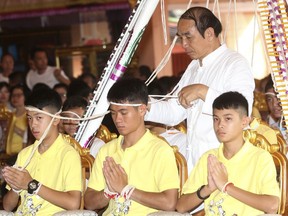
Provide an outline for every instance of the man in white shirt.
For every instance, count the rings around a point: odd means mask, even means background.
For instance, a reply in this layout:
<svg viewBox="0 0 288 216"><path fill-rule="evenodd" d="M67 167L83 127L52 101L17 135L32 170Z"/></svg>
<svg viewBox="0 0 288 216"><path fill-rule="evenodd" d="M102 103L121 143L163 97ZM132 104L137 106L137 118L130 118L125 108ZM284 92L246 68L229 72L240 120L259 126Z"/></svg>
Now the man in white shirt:
<svg viewBox="0 0 288 216"><path fill-rule="evenodd" d="M221 44L219 37L222 30L221 24L217 17L208 9L204 7L193 7L189 9L180 17L177 28L177 33L187 54L193 59L186 70L178 84L177 91L173 94L178 95L178 99L172 99L155 103L152 98L151 109L144 119L147 121L153 121L172 126L178 124L187 118L187 147L186 147L188 159L187 160L189 173L202 154L208 150L219 146L219 142L213 130L212 105L215 98L221 94L228 91L237 91L243 94L247 98L249 105L249 113L251 113L253 100L253 91L255 86L252 72L246 59L238 53L227 48L225 44Z"/></svg>
<svg viewBox="0 0 288 216"><path fill-rule="evenodd" d="M7 54L3 54L1 58L1 62L0 65L2 70L0 74L0 82L4 81L5 82L9 83L9 75L12 74L12 73L14 69L14 60L13 56L9 53L5 53Z"/></svg>
<svg viewBox="0 0 288 216"><path fill-rule="evenodd" d="M40 48L36 48L33 52L31 57L34 63L35 69L31 69L28 73L26 77L26 83L28 87L32 90L34 86L38 83L44 83L50 87L51 88L53 88L55 84L59 83L63 83L69 86L70 82L70 81L63 71L55 67L49 66L48 65L48 61L47 54L45 50Z"/></svg>

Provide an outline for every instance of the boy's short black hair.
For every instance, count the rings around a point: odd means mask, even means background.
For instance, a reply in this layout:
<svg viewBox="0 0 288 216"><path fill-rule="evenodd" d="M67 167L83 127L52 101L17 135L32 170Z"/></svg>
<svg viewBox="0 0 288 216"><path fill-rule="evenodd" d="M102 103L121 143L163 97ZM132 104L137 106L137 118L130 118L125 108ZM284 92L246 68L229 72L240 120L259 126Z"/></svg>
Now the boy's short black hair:
<svg viewBox="0 0 288 216"><path fill-rule="evenodd" d="M90 87L82 80L78 78L76 79L71 81L70 85L68 87L67 94L67 98L71 97L76 95L81 96L87 99L92 91Z"/></svg>
<svg viewBox="0 0 288 216"><path fill-rule="evenodd" d="M67 110L80 107L85 110L88 105L88 103L86 99L80 96L76 95L74 96L72 96L66 99L63 105L62 111L67 111Z"/></svg>
<svg viewBox="0 0 288 216"><path fill-rule="evenodd" d="M214 110L215 109L221 110L226 109L238 109L242 110L243 114L247 116L248 116L248 103L246 99L243 95L238 92L234 92L230 91L222 94L215 99L212 106Z"/></svg>
<svg viewBox="0 0 288 216"><path fill-rule="evenodd" d="M122 78L113 85L109 90L107 98L109 102L123 103L127 102L132 103L141 103L147 105L148 103L148 91L146 86L144 82L139 79L135 78Z"/></svg>
<svg viewBox="0 0 288 216"><path fill-rule="evenodd" d="M268 92L269 89L273 88L274 90L274 84L272 78L270 78L267 82L265 86L265 93Z"/></svg>
<svg viewBox="0 0 288 216"><path fill-rule="evenodd" d="M28 99L26 100L25 105L28 106L32 106L37 108L41 110L43 110L43 108L48 108L50 112L54 114L60 110L62 105L62 101L61 98L57 92L51 89L43 88L41 89L32 91L32 92Z"/></svg>

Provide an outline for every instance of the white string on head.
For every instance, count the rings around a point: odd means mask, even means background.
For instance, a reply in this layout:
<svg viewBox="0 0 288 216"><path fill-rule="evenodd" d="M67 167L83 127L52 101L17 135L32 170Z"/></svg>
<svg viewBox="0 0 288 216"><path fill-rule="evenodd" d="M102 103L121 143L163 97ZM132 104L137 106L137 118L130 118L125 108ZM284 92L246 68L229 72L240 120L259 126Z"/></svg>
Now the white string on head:
<svg viewBox="0 0 288 216"><path fill-rule="evenodd" d="M60 114L60 115L51 114L51 113L41 110L35 107L29 106L25 106L26 110L31 111L33 111L48 115L53 118L53 117L59 119L67 120L71 120L84 121L91 120L104 116L110 112L109 110L103 113L90 116L91 117L81 117L77 114L73 112L69 111L62 111ZM73 114L77 116L76 118L70 117L61 116L62 113L69 113Z"/></svg>
<svg viewBox="0 0 288 216"><path fill-rule="evenodd" d="M66 114L67 112L67 114L71 114L77 117L77 121L78 120L81 118L77 113L70 111L62 111L60 115L63 117L67 117L62 115L62 114Z"/></svg>
<svg viewBox="0 0 288 216"><path fill-rule="evenodd" d="M274 93L270 92L266 92L265 95L269 95L277 97L275 96L278 96Z"/></svg>
<svg viewBox="0 0 288 216"><path fill-rule="evenodd" d="M166 94L168 95L149 95L149 97L154 98L160 97L163 98L178 98L178 96L176 95L172 95Z"/></svg>
<svg viewBox="0 0 288 216"><path fill-rule="evenodd" d="M136 104L122 103L112 102L111 100L110 104L114 105L123 106L130 106L134 107L144 105L142 104Z"/></svg>

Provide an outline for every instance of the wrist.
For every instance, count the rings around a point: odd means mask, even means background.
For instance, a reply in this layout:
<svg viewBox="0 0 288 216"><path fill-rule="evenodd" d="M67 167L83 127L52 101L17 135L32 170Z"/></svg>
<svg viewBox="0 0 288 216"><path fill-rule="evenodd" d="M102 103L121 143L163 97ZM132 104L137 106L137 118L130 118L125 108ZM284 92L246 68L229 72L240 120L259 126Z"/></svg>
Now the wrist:
<svg viewBox="0 0 288 216"><path fill-rule="evenodd" d="M223 193L229 194L227 192L227 188L231 186L235 186L234 185L233 183L228 181L229 182L226 182L223 186L221 190L222 194Z"/></svg>
<svg viewBox="0 0 288 216"><path fill-rule="evenodd" d="M13 188L12 187L12 191L16 193L17 195L21 195L19 194L23 191L21 190L23 189L17 190Z"/></svg>
<svg viewBox="0 0 288 216"><path fill-rule="evenodd" d="M135 189L135 187L131 185L127 185L122 189L121 194L121 196L125 198L126 200L130 199L130 198L132 194Z"/></svg>
<svg viewBox="0 0 288 216"><path fill-rule="evenodd" d="M120 195L120 194L116 192L112 192L106 187L103 192L105 197L108 199L114 199L119 197Z"/></svg>
<svg viewBox="0 0 288 216"><path fill-rule="evenodd" d="M207 192L208 191L204 189L208 187L204 187L207 185L202 185L201 188L200 186L196 192L197 197L202 200L204 200L210 197L210 189L208 189L209 191L208 196L207 193L203 193L203 192ZM205 194L207 195L204 195Z"/></svg>
<svg viewBox="0 0 288 216"><path fill-rule="evenodd" d="M33 180L29 182L27 186L27 190L29 194L37 194L39 192L40 188L40 187L43 185L36 180L34 178Z"/></svg>

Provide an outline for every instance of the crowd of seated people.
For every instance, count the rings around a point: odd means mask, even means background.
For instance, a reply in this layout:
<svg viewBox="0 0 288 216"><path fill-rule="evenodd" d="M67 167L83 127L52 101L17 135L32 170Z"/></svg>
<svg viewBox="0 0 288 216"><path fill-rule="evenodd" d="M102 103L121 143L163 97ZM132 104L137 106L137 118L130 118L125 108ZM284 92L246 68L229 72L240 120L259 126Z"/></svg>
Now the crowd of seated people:
<svg viewBox="0 0 288 216"><path fill-rule="evenodd" d="M84 205L87 210L104 211L103 215L146 215L160 210L169 211L190 212L202 204L207 215L228 215L246 215L252 211L254 215L264 213L277 213L279 204L279 190L276 178L276 172L271 155L255 147L242 137L243 130L249 125L251 98L250 71L246 70L249 81L248 89L239 84L243 91L218 92L217 85L201 84L186 85L186 80L195 79L189 75L189 70L184 73L184 78L166 77L155 80L150 87L146 87L143 82L151 72L148 67L141 67L137 78L122 78L110 88L107 98L110 103L110 117L119 134L117 138L106 144L95 139L90 151L95 159L87 189L81 192L81 163L79 155L63 138L59 132L74 136L79 120L59 120L56 116L81 118L93 94L93 89L96 85L96 79L90 74L83 74L77 78L68 78L62 70L49 66L45 50L35 49L31 57L33 67L24 79L20 77L18 84L9 85L13 72L9 76L9 82L0 82L0 103L6 110L14 112L16 121L13 125L13 146L10 142L6 148L12 156L17 155L15 166L7 166L2 169L1 175L7 183L5 187L7 192L3 198L3 206L6 211L15 211L20 215L49 215L62 210L80 209L81 193L84 194ZM178 92L178 102L173 101L171 108L166 110L172 119L176 113L170 113L172 109L182 116L190 116L189 121L185 120L186 127L197 121L201 125L196 128L205 138L210 139L209 135L214 133L213 140L218 146L201 155L200 150L189 166L189 177L179 198L179 178L173 149L152 132L164 137L172 145L177 145L189 163L186 153L197 146L187 146L189 137L173 127L169 128L163 121L159 124L151 123L160 113L159 109L155 109L155 104L148 104L148 93L166 95L178 82L182 85ZM212 40L216 50L209 50L215 55L228 49L219 43L217 30L210 27L201 30L194 28L192 15L198 19L201 13L213 15L210 11L201 7L196 7L182 18L179 32L183 45L188 44L187 53L192 43L189 34L194 33L203 46L209 47ZM200 64L191 65L188 69L202 70L203 56L196 56L196 60L201 59ZM200 89L206 94L191 99L188 94ZM244 175L238 179L238 173L250 166L249 173L249 181L245 181L248 177ZM271 108L270 117L281 127L281 116L275 120ZM271 92L267 86L267 104L269 108ZM178 133L184 138L174 140L169 138ZM148 126L147 116L152 109L154 114L149 117L151 132ZM195 138L195 131L188 130L190 138ZM29 141L29 131L34 139ZM1 58L1 65L7 64ZM160 107L163 111L165 107L164 103ZM25 108L25 104L35 108ZM245 65L241 65L242 69L247 69ZM218 65L220 70L227 70ZM164 85L171 81L171 86ZM236 55L234 52L226 55ZM194 104L194 100L201 101ZM257 160L258 156L264 160ZM217 78L219 82L224 80ZM108 128L113 132L112 127Z"/></svg>

